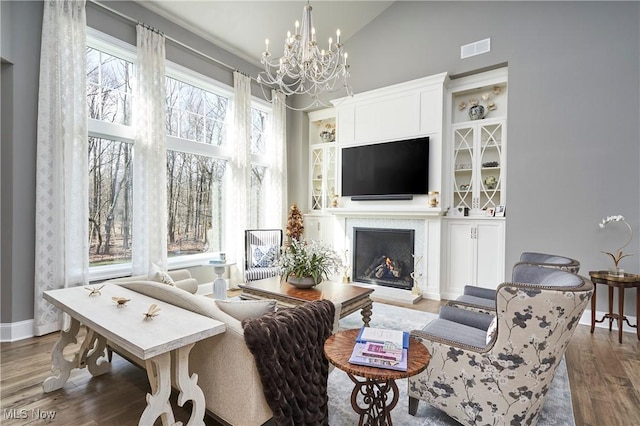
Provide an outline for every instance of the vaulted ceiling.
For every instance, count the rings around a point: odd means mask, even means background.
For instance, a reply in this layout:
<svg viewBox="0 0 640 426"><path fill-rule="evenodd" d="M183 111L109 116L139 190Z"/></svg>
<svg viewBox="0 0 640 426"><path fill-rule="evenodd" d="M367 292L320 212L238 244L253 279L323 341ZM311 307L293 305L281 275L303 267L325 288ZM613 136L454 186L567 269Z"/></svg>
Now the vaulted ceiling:
<svg viewBox="0 0 640 426"><path fill-rule="evenodd" d="M270 40L270 49L274 56L278 57L282 55L282 47L287 31L293 31L295 20L301 21L303 9L307 2L303 0L289 1L260 1L176 0L136 0L139 4L180 25L238 56L257 65L264 50L266 37ZM336 28L341 30L341 38L347 52L349 39L391 5L394 1L344 1L314 0L309 2L312 7L313 23L316 29L317 39L320 46L328 42L329 37L335 38Z"/></svg>

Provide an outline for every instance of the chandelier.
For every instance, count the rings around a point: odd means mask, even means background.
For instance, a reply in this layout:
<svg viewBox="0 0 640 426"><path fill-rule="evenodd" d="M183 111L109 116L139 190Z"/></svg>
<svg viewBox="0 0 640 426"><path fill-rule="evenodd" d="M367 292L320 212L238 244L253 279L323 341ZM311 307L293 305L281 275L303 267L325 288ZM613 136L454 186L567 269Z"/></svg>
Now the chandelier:
<svg viewBox="0 0 640 426"><path fill-rule="evenodd" d="M302 25L296 20L294 35L288 30L284 45L284 55L278 59L272 58L269 49L269 39L264 40L266 47L261 59L264 69L258 76L258 82L281 90L285 95L304 94L308 95L313 99L308 107L319 105L327 106L318 97L324 92L335 92L344 88L348 95L352 96L352 90L348 83L348 79L350 75L347 60L348 54L343 51L343 46L340 41L340 30L336 30L336 40L329 38L327 50L319 48L311 16L312 8L308 1L303 11Z"/></svg>

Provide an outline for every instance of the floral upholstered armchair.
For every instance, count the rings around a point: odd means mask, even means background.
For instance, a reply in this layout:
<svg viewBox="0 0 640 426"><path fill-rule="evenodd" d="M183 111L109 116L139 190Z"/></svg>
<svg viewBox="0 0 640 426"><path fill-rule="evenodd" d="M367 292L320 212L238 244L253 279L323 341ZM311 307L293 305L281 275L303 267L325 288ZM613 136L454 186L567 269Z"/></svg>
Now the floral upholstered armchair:
<svg viewBox="0 0 640 426"><path fill-rule="evenodd" d="M565 271L522 264L514 266L514 282L502 283L497 290L497 312L495 333L486 321L466 321L455 322L442 317L431 322L423 330L411 332L427 347L431 355L429 366L423 373L408 379L409 413L415 414L420 399L440 409L461 423L468 425L522 424L535 425L555 372L581 316L593 292L593 284L583 277ZM487 319L488 315L448 306L443 308L450 318L453 310L462 318L475 316Z"/></svg>
<svg viewBox="0 0 640 426"><path fill-rule="evenodd" d="M495 310L496 290L473 286L464 286L463 294L455 300L448 303L449 305L485 313L495 314ZM536 266L560 269L577 274L579 272L580 262L572 258L550 254L533 252L523 252L520 257L519 261L516 265L525 263Z"/></svg>

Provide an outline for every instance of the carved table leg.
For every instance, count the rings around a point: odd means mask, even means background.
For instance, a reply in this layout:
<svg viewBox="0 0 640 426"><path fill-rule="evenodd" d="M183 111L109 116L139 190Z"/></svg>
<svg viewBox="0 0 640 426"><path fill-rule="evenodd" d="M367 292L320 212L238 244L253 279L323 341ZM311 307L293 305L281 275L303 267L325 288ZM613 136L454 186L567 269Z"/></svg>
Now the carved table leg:
<svg viewBox="0 0 640 426"><path fill-rule="evenodd" d="M161 417L163 426L171 426L175 424L175 420L169 400L171 389L171 354L167 352L146 360L146 368L152 393L146 395L147 406L143 412L139 422L139 426L153 425L157 418Z"/></svg>
<svg viewBox="0 0 640 426"><path fill-rule="evenodd" d="M87 334L79 352L80 355L78 368L82 368L86 366L91 374L95 377L106 373L110 371L111 365L109 361L105 357L106 339L102 336L87 328ZM100 358L104 358L101 361Z"/></svg>
<svg viewBox="0 0 640 426"><path fill-rule="evenodd" d="M189 377L189 373L188 364L190 351L195 343L182 347L172 353L172 372L175 384L180 392L177 399L178 405L182 407L187 400L192 400L192 409L191 416L186 426L195 425L204 425L205 403L204 395L201 389L197 384L198 375L194 374Z"/></svg>
<svg viewBox="0 0 640 426"><path fill-rule="evenodd" d="M351 403L354 410L360 417L358 425L377 426L392 426L391 413L392 410L398 402L399 394L397 386L394 380L380 381L369 379L360 380L351 374L347 373L349 377L355 385L351 395Z"/></svg>
<svg viewBox="0 0 640 426"><path fill-rule="evenodd" d="M361 313L363 321L365 327L368 327L371 319L372 311L372 304L370 304L362 308Z"/></svg>
<svg viewBox="0 0 640 426"><path fill-rule="evenodd" d="M55 345L52 352L52 371L54 375L47 378L43 383L43 388L44 392L50 392L62 388L68 379L72 369L77 366L78 354L75 355L72 361L65 359L63 354L64 348L70 344L75 344L77 341L76 337L80 328L80 324L78 320L71 318L70 326L68 330L62 330L59 338Z"/></svg>

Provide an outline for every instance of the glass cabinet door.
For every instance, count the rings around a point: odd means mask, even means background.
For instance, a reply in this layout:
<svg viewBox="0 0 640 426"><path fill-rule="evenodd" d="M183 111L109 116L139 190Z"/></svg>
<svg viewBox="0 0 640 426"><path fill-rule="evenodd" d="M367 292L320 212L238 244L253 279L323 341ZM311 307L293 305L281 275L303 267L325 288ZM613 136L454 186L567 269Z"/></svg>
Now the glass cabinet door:
<svg viewBox="0 0 640 426"><path fill-rule="evenodd" d="M453 205L456 207L461 207L470 209L473 208L473 201L474 156L474 141L475 129L472 127L465 127L454 130L453 177Z"/></svg>
<svg viewBox="0 0 640 426"><path fill-rule="evenodd" d="M504 121L495 121L481 123L462 124L453 128L453 162L452 166L453 206L457 208L467 208L472 215L482 214L483 210L504 204L504 165Z"/></svg>
<svg viewBox="0 0 640 426"><path fill-rule="evenodd" d="M311 210L322 210L323 192L323 158L324 150L321 148L313 148L311 152Z"/></svg>
<svg viewBox="0 0 640 426"><path fill-rule="evenodd" d="M478 131L480 152L479 159L479 184L480 188L479 195L478 208L482 210L489 208L494 208L498 205L502 204L501 199L501 190L503 178L502 173L502 137L503 127L502 123L497 123L480 126Z"/></svg>

